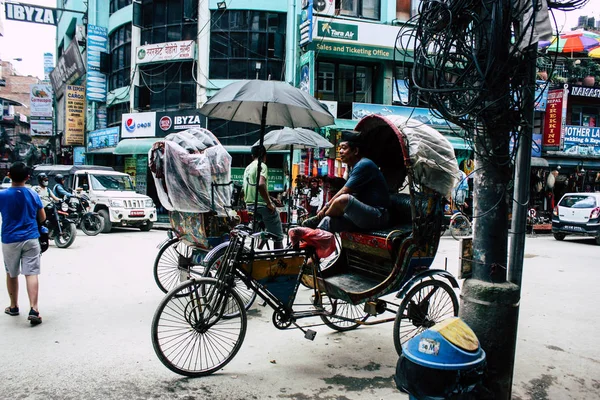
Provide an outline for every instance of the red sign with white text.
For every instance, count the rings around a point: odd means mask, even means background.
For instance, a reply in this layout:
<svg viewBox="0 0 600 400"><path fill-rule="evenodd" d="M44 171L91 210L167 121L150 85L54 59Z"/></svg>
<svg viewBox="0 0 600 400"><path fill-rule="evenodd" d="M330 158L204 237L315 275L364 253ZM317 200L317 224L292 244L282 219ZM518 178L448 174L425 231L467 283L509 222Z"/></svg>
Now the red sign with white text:
<svg viewBox="0 0 600 400"><path fill-rule="evenodd" d="M557 90L550 90L548 96L545 119L543 137L543 148L559 148L561 143L561 135L563 119L563 101L564 89L559 89Z"/></svg>

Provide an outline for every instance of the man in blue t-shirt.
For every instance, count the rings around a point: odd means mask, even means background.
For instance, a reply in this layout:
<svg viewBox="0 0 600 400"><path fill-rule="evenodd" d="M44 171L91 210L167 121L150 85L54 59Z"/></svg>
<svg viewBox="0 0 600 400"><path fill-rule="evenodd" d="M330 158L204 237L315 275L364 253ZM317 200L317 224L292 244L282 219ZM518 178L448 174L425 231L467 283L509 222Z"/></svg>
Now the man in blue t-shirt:
<svg viewBox="0 0 600 400"><path fill-rule="evenodd" d="M342 140L339 145L339 150L341 161L347 164L350 169L348 180L344 186L323 208L317 215L316 220L320 220L318 228L332 232L360 230L372 230L384 228L389 223L389 215L388 210L390 198L388 187L385 178L375 163L361 154L360 149L360 135L353 131L344 131L342 135Z"/></svg>
<svg viewBox="0 0 600 400"><path fill-rule="evenodd" d="M32 325L39 325L42 321L38 307L38 295L41 248L38 240L39 236L38 224L44 222L46 218L40 197L32 190L24 186L29 176L29 169L23 162L16 162L9 168L9 175L12 180L11 187L0 192L0 212L2 216L2 229L1 236L3 257L7 276L7 287L11 305L5 309L5 313L12 316L19 315L18 298L19 285L18 277L21 272L25 276L30 306L28 319Z"/></svg>

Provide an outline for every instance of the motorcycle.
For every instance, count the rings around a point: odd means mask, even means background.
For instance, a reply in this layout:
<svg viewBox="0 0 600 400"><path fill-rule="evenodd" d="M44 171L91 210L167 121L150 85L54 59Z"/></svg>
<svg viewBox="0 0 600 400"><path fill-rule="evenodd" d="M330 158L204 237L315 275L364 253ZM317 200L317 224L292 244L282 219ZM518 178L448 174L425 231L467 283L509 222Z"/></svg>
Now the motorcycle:
<svg viewBox="0 0 600 400"><path fill-rule="evenodd" d="M95 236L104 230L104 221L98 213L90 211L90 200L88 196L82 193L81 195L72 197L67 200L69 217L87 236Z"/></svg>
<svg viewBox="0 0 600 400"><path fill-rule="evenodd" d="M62 248L67 248L74 242L77 232L76 226L73 220L69 219L69 206L65 201L60 201L57 203L50 203L45 207L46 217L45 225L48 230L48 236L50 240L54 240L57 247Z"/></svg>

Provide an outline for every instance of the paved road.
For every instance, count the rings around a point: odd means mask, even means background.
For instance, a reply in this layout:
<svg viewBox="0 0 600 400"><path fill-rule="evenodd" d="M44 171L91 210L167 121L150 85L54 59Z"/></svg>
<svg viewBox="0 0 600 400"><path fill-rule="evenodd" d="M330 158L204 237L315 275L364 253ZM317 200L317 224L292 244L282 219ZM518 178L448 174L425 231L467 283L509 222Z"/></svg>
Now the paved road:
<svg viewBox="0 0 600 400"><path fill-rule="evenodd" d="M306 341L299 331L278 331L271 325L271 310L255 305L250 311L247 337L242 348L234 360L218 374L200 379L186 379L170 372L156 358L150 340L150 320L162 295L152 279L152 267L157 245L166 235L163 231L142 232L123 229L89 238L80 232L73 246L67 249L50 248L43 258L40 305L44 323L32 329L24 317L0 317L1 348L0 399L147 399L156 398L201 399L293 399L316 400L351 399L406 399L394 387L391 379L397 359L392 342L392 324L385 324L340 334L323 327L312 328L319 332L314 342ZM597 306L600 296L597 284L600 277L599 248L592 241L558 242L547 236L528 239L514 392L517 399L600 399L600 348L597 344L599 326ZM447 257L450 272L456 272L458 243L450 237L444 237L434 266L442 268ZM26 294L23 289L20 294L21 309L26 309Z"/></svg>

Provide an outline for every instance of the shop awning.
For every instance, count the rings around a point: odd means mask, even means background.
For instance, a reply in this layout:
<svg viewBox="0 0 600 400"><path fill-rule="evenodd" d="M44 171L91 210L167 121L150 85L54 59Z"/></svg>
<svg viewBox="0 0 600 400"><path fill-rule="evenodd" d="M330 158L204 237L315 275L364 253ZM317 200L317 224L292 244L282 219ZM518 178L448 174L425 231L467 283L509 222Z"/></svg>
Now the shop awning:
<svg viewBox="0 0 600 400"><path fill-rule="evenodd" d="M466 150L471 151L472 149L471 144L464 139L459 137L448 135L444 135L445 137L451 144L455 150Z"/></svg>
<svg viewBox="0 0 600 400"><path fill-rule="evenodd" d="M136 139L124 139L120 141L114 150L114 154L119 155L139 155L143 154L146 155L154 143L159 140L164 138L138 138Z"/></svg>
<svg viewBox="0 0 600 400"><path fill-rule="evenodd" d="M115 147L106 147L108 148L104 148L87 151L85 154L91 155L98 154L113 154L115 151Z"/></svg>
<svg viewBox="0 0 600 400"><path fill-rule="evenodd" d="M544 167L549 167L549 163L548 160L545 159L540 157L532 157L531 160L531 167L539 167L537 168Z"/></svg>

